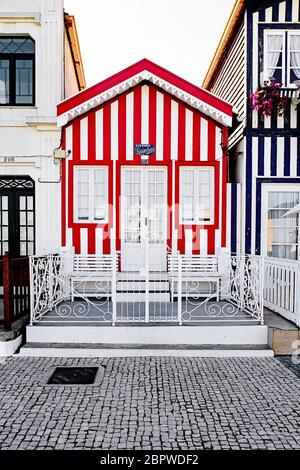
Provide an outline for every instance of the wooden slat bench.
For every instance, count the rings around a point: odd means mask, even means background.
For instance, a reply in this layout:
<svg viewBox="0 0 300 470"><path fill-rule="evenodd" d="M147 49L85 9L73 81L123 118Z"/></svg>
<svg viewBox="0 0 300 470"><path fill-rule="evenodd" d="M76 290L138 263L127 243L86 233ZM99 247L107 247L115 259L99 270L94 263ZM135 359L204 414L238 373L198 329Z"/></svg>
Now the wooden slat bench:
<svg viewBox="0 0 300 470"><path fill-rule="evenodd" d="M113 273L113 255L73 255L73 269L70 276L71 292L71 300L74 301L74 289L77 289L82 285L88 282L91 283L95 283L95 289L84 293L85 297L97 295L96 283L103 282L108 282L108 287L107 292L104 292L105 296L111 296L111 284ZM116 266L117 264L117 258L116 260Z"/></svg>
<svg viewBox="0 0 300 470"><path fill-rule="evenodd" d="M222 276L219 271L218 261L218 257L210 255L205 256L199 255L181 255L182 288L185 282L185 290L187 291L187 285L189 281L194 282L213 283L215 286L215 291L213 294L210 289L206 292L201 290L201 295L214 295L219 302L220 298L220 289ZM171 287L171 300L178 295L178 279L179 259L177 255L169 255L168 260L168 270ZM182 290L184 297L189 293Z"/></svg>

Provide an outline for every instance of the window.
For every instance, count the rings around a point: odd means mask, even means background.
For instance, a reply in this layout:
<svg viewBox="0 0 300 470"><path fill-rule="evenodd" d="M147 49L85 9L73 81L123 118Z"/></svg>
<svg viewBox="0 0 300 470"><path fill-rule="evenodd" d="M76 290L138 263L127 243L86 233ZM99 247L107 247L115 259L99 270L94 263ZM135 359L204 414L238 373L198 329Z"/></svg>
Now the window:
<svg viewBox="0 0 300 470"><path fill-rule="evenodd" d="M261 76L261 85L266 81L270 80L271 82L281 83L285 86L289 86L295 81L300 79L300 33L295 31L275 30L264 30L264 46L263 69Z"/></svg>
<svg viewBox="0 0 300 470"><path fill-rule="evenodd" d="M202 224L209 225L214 223L214 169L211 167L181 167L180 176L180 220L182 224Z"/></svg>
<svg viewBox="0 0 300 470"><path fill-rule="evenodd" d="M34 93L34 74L35 52L35 43L30 37L0 37L0 105L4 106L13 105L34 105L35 100Z"/></svg>
<svg viewBox="0 0 300 470"><path fill-rule="evenodd" d="M75 181L74 199L75 209L75 222L98 223L108 223L108 169L105 167L75 167L74 171Z"/></svg>
<svg viewBox="0 0 300 470"><path fill-rule="evenodd" d="M287 259L293 260L297 260L299 256L299 214L292 214L289 216L285 216L288 211L296 206L300 201L300 190L298 191L269 191L267 201L268 201L267 218L267 255L271 257Z"/></svg>

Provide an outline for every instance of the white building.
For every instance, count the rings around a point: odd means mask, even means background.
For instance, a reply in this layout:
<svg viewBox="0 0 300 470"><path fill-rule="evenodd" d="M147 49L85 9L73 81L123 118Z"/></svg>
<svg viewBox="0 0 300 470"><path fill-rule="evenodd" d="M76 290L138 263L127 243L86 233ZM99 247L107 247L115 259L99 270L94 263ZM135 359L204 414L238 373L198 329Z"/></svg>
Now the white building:
<svg viewBox="0 0 300 470"><path fill-rule="evenodd" d="M61 132L56 125L56 107L57 103L85 88L85 79L74 17L64 13L63 0L0 0L0 257L8 250L12 256L40 254L54 250L60 245L60 175L60 162L54 159L54 152L61 144Z"/></svg>

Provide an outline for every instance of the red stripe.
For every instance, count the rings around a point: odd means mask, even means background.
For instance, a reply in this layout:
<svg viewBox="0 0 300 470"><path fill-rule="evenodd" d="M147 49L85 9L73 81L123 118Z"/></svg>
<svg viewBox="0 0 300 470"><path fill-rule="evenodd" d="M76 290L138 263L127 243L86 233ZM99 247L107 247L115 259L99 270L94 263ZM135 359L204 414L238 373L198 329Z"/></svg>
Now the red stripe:
<svg viewBox="0 0 300 470"><path fill-rule="evenodd" d="M227 235L226 230L227 206L227 171L228 159L227 155L223 152L222 169L222 220L221 243L222 247L226 247L226 241L227 243L226 236ZM228 141L227 128L223 127L222 129L223 135L223 144L226 148Z"/></svg>
<svg viewBox="0 0 300 470"><path fill-rule="evenodd" d="M80 226L75 224L73 227L72 231L73 237L73 245L75 248L75 252L76 254L80 254L81 250L80 230Z"/></svg>
<svg viewBox="0 0 300 470"><path fill-rule="evenodd" d="M110 233L111 235L110 229L108 224L106 224L103 229L103 254L110 254L110 248L111 244L110 243Z"/></svg>
<svg viewBox="0 0 300 470"><path fill-rule="evenodd" d="M110 104L107 104L103 109L103 157L104 161L109 162L110 162L111 154L111 109Z"/></svg>
<svg viewBox="0 0 300 470"><path fill-rule="evenodd" d="M74 196L74 174L73 163L72 161L68 162L67 160L68 170L67 193L68 201L68 218L67 227L72 227L74 218L73 216L73 212L74 206L73 208L74 199L73 194Z"/></svg>
<svg viewBox="0 0 300 470"><path fill-rule="evenodd" d="M62 246L66 246L66 165L67 163L64 159L62 162L61 172L62 170L61 177L61 205L62 209L61 218L61 232ZM62 149L65 149L65 135L66 131L67 130L63 129L62 136Z"/></svg>
<svg viewBox="0 0 300 470"><path fill-rule="evenodd" d="M193 161L199 161L200 159L200 114L198 113L193 113L193 118L194 116L193 123Z"/></svg>
<svg viewBox="0 0 300 470"><path fill-rule="evenodd" d="M210 227L210 228L207 229L208 245L208 254L211 255L215 253L215 229Z"/></svg>
<svg viewBox="0 0 300 470"><path fill-rule="evenodd" d="M186 108L184 105L180 104L179 103L178 120L178 160L181 161L185 161L185 135L186 115Z"/></svg>
<svg viewBox="0 0 300 470"><path fill-rule="evenodd" d="M121 161L125 161L126 159L126 95L124 94L120 96L118 106L118 152L119 160Z"/></svg>
<svg viewBox="0 0 300 470"><path fill-rule="evenodd" d="M200 226L193 225L193 229L192 227L193 233L193 254L198 255L200 254Z"/></svg>
<svg viewBox="0 0 300 470"><path fill-rule="evenodd" d="M91 254L95 254L96 252L96 248L95 231L95 226L93 226L88 228L88 253Z"/></svg>
<svg viewBox="0 0 300 470"><path fill-rule="evenodd" d="M80 162L80 120L78 119L74 121L73 126L73 152L72 150L73 156L73 161L76 162Z"/></svg>
<svg viewBox="0 0 300 470"><path fill-rule="evenodd" d="M121 166L119 162L117 162L116 169L117 174L116 175L116 206L117 204L116 211L116 249L119 250L121 249L121 219L120 221L121 215Z"/></svg>
<svg viewBox="0 0 300 470"><path fill-rule="evenodd" d="M141 87L137 87L134 91L134 145L139 144L141 144Z"/></svg>
<svg viewBox="0 0 300 470"><path fill-rule="evenodd" d="M96 141L95 120L95 112L90 112L88 116L88 159L89 163L95 163L96 153Z"/></svg>
<svg viewBox="0 0 300 470"><path fill-rule="evenodd" d="M164 133L163 150L164 154L163 155L163 159L169 161L171 157L170 152L171 154L171 99L169 95L165 94L164 95Z"/></svg>
<svg viewBox="0 0 300 470"><path fill-rule="evenodd" d="M156 105L157 93L156 89L152 86L150 86L149 89L149 143L155 145L156 147ZM150 164L155 164L156 160L156 155L154 154L150 159Z"/></svg>

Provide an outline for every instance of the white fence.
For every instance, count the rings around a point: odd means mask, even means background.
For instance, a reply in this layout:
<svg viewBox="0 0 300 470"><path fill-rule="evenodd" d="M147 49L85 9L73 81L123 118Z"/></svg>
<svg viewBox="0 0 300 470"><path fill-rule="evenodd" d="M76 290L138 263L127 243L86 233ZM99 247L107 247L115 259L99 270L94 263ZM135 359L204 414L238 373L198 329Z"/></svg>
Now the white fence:
<svg viewBox="0 0 300 470"><path fill-rule="evenodd" d="M278 313L298 326L300 326L300 262L294 261L270 258L265 258L265 265L264 292L264 303L269 309Z"/></svg>
<svg viewBox="0 0 300 470"><path fill-rule="evenodd" d="M150 271L146 253L145 267L136 273L123 271L120 253L112 255L78 255L60 255L34 256L30 257L31 301L31 324L43 321L52 322L56 321L94 323L107 322L113 324L143 322L143 323L174 322L180 325L187 322L196 322L216 320L226 322L233 320L263 322L263 275L262 258L254 256L193 256L168 254L168 271L155 272ZM101 268L105 260L105 269Z"/></svg>

